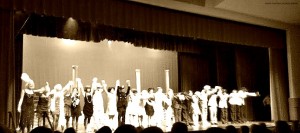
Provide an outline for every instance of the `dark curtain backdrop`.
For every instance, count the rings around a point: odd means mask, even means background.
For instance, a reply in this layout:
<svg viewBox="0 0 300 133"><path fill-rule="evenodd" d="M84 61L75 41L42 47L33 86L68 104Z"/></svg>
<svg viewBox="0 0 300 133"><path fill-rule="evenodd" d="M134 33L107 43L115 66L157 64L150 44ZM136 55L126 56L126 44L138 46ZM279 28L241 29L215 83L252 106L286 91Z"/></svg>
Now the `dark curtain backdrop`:
<svg viewBox="0 0 300 133"><path fill-rule="evenodd" d="M236 74L237 88L245 87L247 88L249 92L260 92L261 96L259 97L248 97L246 101L246 108L247 112L246 116L247 116L249 120L262 120L257 118L263 118L264 113L263 115L261 112L263 109L263 99L265 96L270 94L270 87L269 80L270 82L269 72L269 68L268 49L264 48L252 47L236 47L235 51L236 69Z"/></svg>
<svg viewBox="0 0 300 133"><path fill-rule="evenodd" d="M179 77L180 91L185 92L189 92L187 91L192 90L193 92L197 91L201 91L204 85L215 85L215 67L213 64L215 60L213 54L211 54L208 50L207 53L200 54L180 53L179 54L178 69L179 67Z"/></svg>
<svg viewBox="0 0 300 133"><path fill-rule="evenodd" d="M13 112L11 113L15 114L16 108L15 90L17 81L15 76L16 72L16 52L19 52L16 49L14 41L15 41L14 34L14 12L13 12L9 10L5 10L0 8L0 41L0 108L0 123L4 124L8 124L8 112Z"/></svg>
<svg viewBox="0 0 300 133"><path fill-rule="evenodd" d="M263 120L265 114L260 113L264 109L262 100L265 96L270 94L269 75L269 70L268 49L264 48L244 46L237 46L229 45L225 47L222 45L213 45L215 46L206 47L202 48L206 51L200 54L182 53L178 53L179 63L179 76L180 90L183 91L193 90L194 91L198 91L202 90L203 86L207 84L213 87L217 85L224 87L230 93L234 89L239 89L242 87L246 87L249 92L258 92L262 95L258 97L248 97L246 100L246 115L248 120Z"/></svg>

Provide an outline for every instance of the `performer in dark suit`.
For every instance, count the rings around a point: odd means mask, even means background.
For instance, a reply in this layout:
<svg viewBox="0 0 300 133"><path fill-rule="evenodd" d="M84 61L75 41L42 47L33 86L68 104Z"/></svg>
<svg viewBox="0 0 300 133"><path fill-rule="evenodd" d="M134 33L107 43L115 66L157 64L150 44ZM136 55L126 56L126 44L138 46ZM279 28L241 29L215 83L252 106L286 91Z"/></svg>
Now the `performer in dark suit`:
<svg viewBox="0 0 300 133"><path fill-rule="evenodd" d="M180 93L178 93L172 100L172 107L174 112L175 122L180 122L181 120L181 113L182 107L181 106L181 102L179 98L180 97L182 97Z"/></svg>
<svg viewBox="0 0 300 133"><path fill-rule="evenodd" d="M190 116L191 108L191 104L192 100L188 93L184 93L183 96L184 94L184 98L181 103L183 104L181 104L182 108L182 116L183 120L181 120L187 124L185 125L191 125L191 120Z"/></svg>
<svg viewBox="0 0 300 133"><path fill-rule="evenodd" d="M125 124L125 120L126 108L128 103L127 100L127 96L129 95L130 89L130 80L126 80L127 85L127 89L126 93L122 90L124 90L124 86L120 87L122 86L117 86L117 95L118 99L117 103L118 119L118 125L121 126L119 125L123 125Z"/></svg>

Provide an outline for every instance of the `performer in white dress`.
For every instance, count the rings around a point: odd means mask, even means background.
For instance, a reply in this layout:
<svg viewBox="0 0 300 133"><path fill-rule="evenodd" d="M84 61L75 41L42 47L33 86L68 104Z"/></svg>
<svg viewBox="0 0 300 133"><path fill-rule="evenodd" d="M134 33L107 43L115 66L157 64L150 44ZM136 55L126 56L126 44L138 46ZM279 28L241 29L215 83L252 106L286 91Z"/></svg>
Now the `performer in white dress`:
<svg viewBox="0 0 300 133"><path fill-rule="evenodd" d="M170 88L169 88L167 93L167 97L166 95L164 102L165 102L165 119L166 125L167 127L171 127L173 124L174 115L172 107L172 102L174 95L173 90Z"/></svg>
<svg viewBox="0 0 300 133"><path fill-rule="evenodd" d="M92 88L96 88L95 89L93 97L93 110L94 114L93 112L94 124L94 129L98 130L99 129L103 126L104 126L105 119L104 114L103 95L102 97L103 87L100 83L97 83L97 80L93 81Z"/></svg>
<svg viewBox="0 0 300 133"><path fill-rule="evenodd" d="M102 80L102 84L107 95L107 107L106 114L108 115L109 121L108 119L108 124L112 130L115 130L117 127L117 122L115 122L115 118L117 115L117 98L115 87L111 87L107 88L107 85L104 80ZM120 86L120 82L118 79L116 82L116 86Z"/></svg>
<svg viewBox="0 0 300 133"><path fill-rule="evenodd" d="M142 124L140 123L139 122L139 116L143 115L142 113L144 112L141 112L142 108L140 108L141 99L141 95L140 92L137 91L139 90L133 89L130 92L129 97L130 95L129 100L130 98L128 108L129 108L128 112L130 119L130 124L136 127L140 126Z"/></svg>
<svg viewBox="0 0 300 133"><path fill-rule="evenodd" d="M165 97L165 95L161 92L163 91L161 87L157 87L158 90L157 91L154 95L155 99L154 110L154 115L157 128L158 127L162 127L163 120L164 116L163 106L162 103L163 105L163 100Z"/></svg>

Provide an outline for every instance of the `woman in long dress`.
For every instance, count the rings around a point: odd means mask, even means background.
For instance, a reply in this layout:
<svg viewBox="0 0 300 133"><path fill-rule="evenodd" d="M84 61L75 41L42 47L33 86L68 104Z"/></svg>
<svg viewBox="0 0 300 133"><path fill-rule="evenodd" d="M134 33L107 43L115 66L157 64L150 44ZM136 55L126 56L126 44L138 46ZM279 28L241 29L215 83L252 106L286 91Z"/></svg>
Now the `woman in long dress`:
<svg viewBox="0 0 300 133"><path fill-rule="evenodd" d="M33 96L35 91L34 90L35 85L34 84L33 80L25 73L23 73L21 77L21 78L25 83L25 87L21 92L21 98L20 98L17 110L21 113L20 121L19 126L21 129L22 133L26 132L25 131L25 128L27 128L27 132L30 132L33 125L34 113L34 98Z"/></svg>
<svg viewBox="0 0 300 133"><path fill-rule="evenodd" d="M154 114L156 125L156 126L161 127L163 122L164 115L163 104L162 106L163 102L163 101L165 97L165 95L161 92L163 91L161 87L156 87L159 89L157 91L154 95L155 97Z"/></svg>
<svg viewBox="0 0 300 133"><path fill-rule="evenodd" d="M53 120L53 124L54 130L58 130L59 120L60 117L63 121L65 119L61 117L64 116L64 101L63 88L61 84L57 84L53 87L55 88L51 91L51 95L53 95L51 99L50 111L52 112ZM63 125L65 124L61 124L61 128L63 131ZM63 123L65 123L64 121Z"/></svg>
<svg viewBox="0 0 300 133"><path fill-rule="evenodd" d="M45 87L42 87L40 93L38 94L39 98L38 103L36 108L37 112L38 120L38 126L45 126L44 123L45 125L46 118L46 116L49 121L48 111L50 103L49 101L50 99L50 87L47 81ZM51 124L50 122L49 124Z"/></svg>
<svg viewBox="0 0 300 133"><path fill-rule="evenodd" d="M85 129L87 128L87 124L91 123L90 122L91 117L93 114L93 99L92 95L93 97L92 93L93 95L93 90L90 86L86 86L84 90L81 90L84 97L84 104L83 109L84 119L84 123Z"/></svg>
<svg viewBox="0 0 300 133"><path fill-rule="evenodd" d="M103 86L99 83L96 82L98 81L93 81L92 88L96 88L95 89L93 96L93 101L97 101L95 102L93 102L93 110L94 114L93 112L94 122L94 129L98 130L100 128L104 125L104 119L103 121L104 115L103 97L102 94L103 90Z"/></svg>
<svg viewBox="0 0 300 133"><path fill-rule="evenodd" d="M147 97L146 95L147 100L145 104L145 111L148 118L147 119L147 123L149 128L151 126L153 122L154 108L155 101L153 100L155 100L153 90L154 92L154 88L148 88L148 92Z"/></svg>
<svg viewBox="0 0 300 133"><path fill-rule="evenodd" d="M117 114L117 107L116 92L115 87L111 87L107 88L107 83L106 85L105 81L101 81L103 82L102 84L107 95L107 107L106 114L108 115L110 128L114 130L115 128L116 130L117 125L115 121L114 120L114 119ZM120 86L120 82L118 79L116 82L116 86Z"/></svg>
<svg viewBox="0 0 300 133"><path fill-rule="evenodd" d="M172 102L174 95L173 90L170 88L169 87L167 94L167 95L164 101L165 101L165 113L166 125L167 127L171 127L173 125L173 121L172 118L174 118L174 115L172 107Z"/></svg>

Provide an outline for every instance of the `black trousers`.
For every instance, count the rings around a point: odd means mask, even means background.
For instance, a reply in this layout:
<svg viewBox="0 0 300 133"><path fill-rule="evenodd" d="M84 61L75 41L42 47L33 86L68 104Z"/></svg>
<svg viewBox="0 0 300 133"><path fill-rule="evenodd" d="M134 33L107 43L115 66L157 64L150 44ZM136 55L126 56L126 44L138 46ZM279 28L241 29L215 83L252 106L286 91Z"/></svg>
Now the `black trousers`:
<svg viewBox="0 0 300 133"><path fill-rule="evenodd" d="M230 105L230 113L231 119L233 123L237 123L237 105Z"/></svg>
<svg viewBox="0 0 300 133"><path fill-rule="evenodd" d="M117 109L118 111L118 123L119 127L120 125L124 125L125 124L125 120L126 108L119 108Z"/></svg>
<svg viewBox="0 0 300 133"><path fill-rule="evenodd" d="M182 112L182 119L183 117L182 121L188 125L189 125L190 121L189 112L187 109L182 109L181 114Z"/></svg>
<svg viewBox="0 0 300 133"><path fill-rule="evenodd" d="M182 109L178 109L174 108L174 112L175 122L180 122L181 121L182 113L181 115Z"/></svg>
<svg viewBox="0 0 300 133"><path fill-rule="evenodd" d="M241 105L240 107L239 105L239 110L240 112L238 118L238 122L241 122L242 123L247 121L246 116L246 110L245 105Z"/></svg>
<svg viewBox="0 0 300 133"><path fill-rule="evenodd" d="M228 123L228 109L226 108L221 108L221 122L224 124Z"/></svg>
<svg viewBox="0 0 300 133"><path fill-rule="evenodd" d="M237 119L238 122L240 123L244 122L245 117L245 113L244 109L245 111L245 106L243 105L238 105L236 109Z"/></svg>

